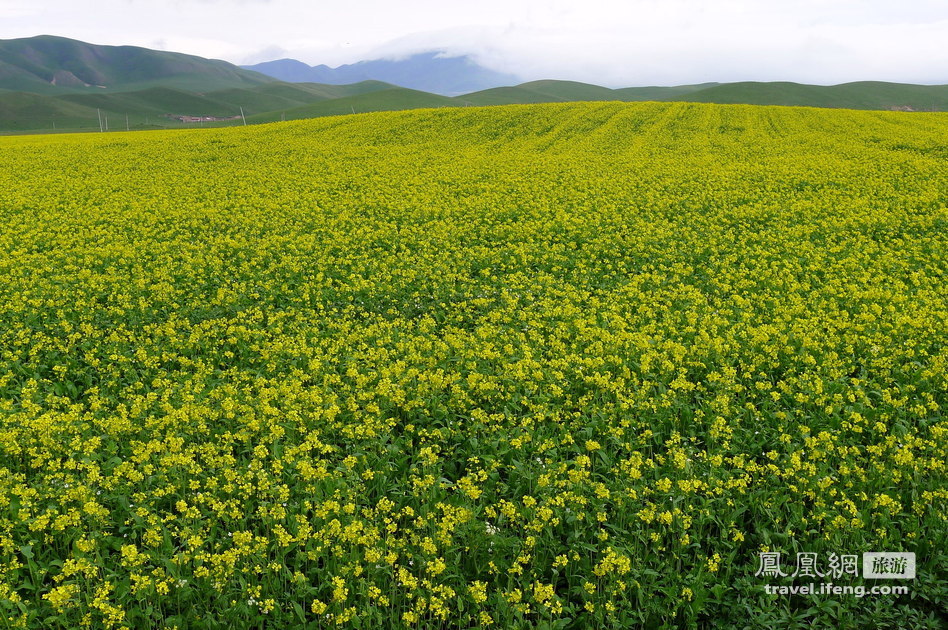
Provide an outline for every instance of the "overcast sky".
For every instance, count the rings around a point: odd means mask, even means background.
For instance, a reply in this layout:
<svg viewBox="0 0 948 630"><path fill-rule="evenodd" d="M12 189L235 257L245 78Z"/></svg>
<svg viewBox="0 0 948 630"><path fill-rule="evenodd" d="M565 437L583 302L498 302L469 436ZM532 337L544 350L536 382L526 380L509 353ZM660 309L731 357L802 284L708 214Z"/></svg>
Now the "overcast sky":
<svg viewBox="0 0 948 630"><path fill-rule="evenodd" d="M101 0L0 0L0 40L48 33L100 44L129 44L193 54L244 64L289 57L311 64L338 65L371 58L403 56L413 52L441 49L453 54L470 54L483 65L528 79L551 78L579 80L612 86L669 85L710 81L785 80L824 84L870 79L948 85L948 0L585 0L572 2L559 0L351 0L340 2L299 0Z"/></svg>

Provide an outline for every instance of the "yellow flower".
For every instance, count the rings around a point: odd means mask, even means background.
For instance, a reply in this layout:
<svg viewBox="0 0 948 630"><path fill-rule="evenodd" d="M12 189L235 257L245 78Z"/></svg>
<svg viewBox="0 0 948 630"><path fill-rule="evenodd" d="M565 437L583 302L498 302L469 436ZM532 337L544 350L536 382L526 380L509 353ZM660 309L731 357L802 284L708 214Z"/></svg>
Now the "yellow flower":
<svg viewBox="0 0 948 630"><path fill-rule="evenodd" d="M487 594L486 592L487 584L480 581L474 581L468 588L470 594L473 600L477 603L482 603L487 600Z"/></svg>

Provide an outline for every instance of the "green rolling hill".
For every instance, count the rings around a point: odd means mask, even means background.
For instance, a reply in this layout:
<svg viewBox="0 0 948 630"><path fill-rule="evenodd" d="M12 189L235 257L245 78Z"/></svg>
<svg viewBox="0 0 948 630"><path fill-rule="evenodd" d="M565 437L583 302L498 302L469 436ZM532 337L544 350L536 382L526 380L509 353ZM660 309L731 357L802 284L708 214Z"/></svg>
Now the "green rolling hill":
<svg viewBox="0 0 948 630"><path fill-rule="evenodd" d="M0 94L0 129L7 131L25 131L81 128L94 122L97 127L95 108L91 110L86 106L30 93L8 92Z"/></svg>
<svg viewBox="0 0 948 630"><path fill-rule="evenodd" d="M133 91L155 86L170 87L194 91L205 91L258 85L273 82L272 78L217 60L210 60L195 56L130 46L102 46L60 37L44 35L36 37L7 40L0 40L0 89L45 94L60 94L72 92Z"/></svg>
<svg viewBox="0 0 948 630"><path fill-rule="evenodd" d="M226 116L239 114L239 105L235 105L203 95L178 89L165 87L156 87L134 92L107 94L73 94L55 97L57 101L76 103L92 109L101 109L109 112L160 115L164 113L195 112L209 116Z"/></svg>
<svg viewBox="0 0 948 630"><path fill-rule="evenodd" d="M370 79L347 85L281 82L222 61L128 46L99 46L59 37L44 36L0 41L0 133L100 130L100 123L111 129L142 129L206 125L242 125L241 114L251 123L381 111L452 106L476 106L577 101L675 101L917 111L948 111L948 85L918 85L878 82L858 82L832 86L820 86L783 82L710 83L669 87L634 87L614 89L575 81L540 80L449 97Z"/></svg>
<svg viewBox="0 0 948 630"><path fill-rule="evenodd" d="M0 132L61 131L82 131L99 130L99 112L109 120L109 128L147 129L193 125L227 125L242 124L238 119L242 108L249 124L367 112L434 107L455 107L578 101L676 101L890 110L899 109L914 111L948 111L948 86L911 85L892 83L867 82L830 86L803 85L796 83L741 83L611 89L572 81L535 81L512 87L488 89L454 98L408 89L377 81L365 81L350 85L330 85L274 82L242 88L228 88L200 93L180 88L163 86L125 92L87 91L56 95L0 91ZM230 120L181 122L184 116L225 118Z"/></svg>
<svg viewBox="0 0 948 630"><path fill-rule="evenodd" d="M0 92L0 131L13 132L38 131L78 131L99 130L100 114L110 129L133 129L183 127L180 116L226 118L231 120L191 122L202 125L237 124L242 109L248 121L279 120L288 112L293 112L286 117L303 118L330 114L320 113L306 114L306 107L317 106L314 112L349 113L354 106L357 111L372 111L376 109L406 109L418 107L436 106L435 101L451 101L442 97L419 92L412 98L397 94L402 88L375 81L367 81L347 86L308 84L270 83L249 88L233 88L201 94L176 88L155 87L129 92L107 92L43 95L21 92ZM397 92L381 98L370 98L372 92ZM328 104L319 109L320 102Z"/></svg>
<svg viewBox="0 0 948 630"><path fill-rule="evenodd" d="M473 104L482 105L582 101L657 101L678 100L678 97L697 92L720 84L714 83L669 87L640 87L612 89L590 84L568 81L544 80L530 82L512 87L493 88L465 95L460 98Z"/></svg>
<svg viewBox="0 0 948 630"><path fill-rule="evenodd" d="M717 85L681 96L678 100L695 102L773 105L790 105L833 108L890 110L895 109L908 109L916 111L945 111L948 107L948 85L931 86L880 82L855 82L832 86L818 86L784 82L760 83L756 81Z"/></svg>
<svg viewBox="0 0 948 630"><path fill-rule="evenodd" d="M245 108L245 113L258 114L268 112L289 110L318 102L371 93L376 91L389 89L397 86L377 81L365 81L349 85L328 85L304 83L272 83L250 88L237 88L206 93L207 98Z"/></svg>
<svg viewBox="0 0 948 630"><path fill-rule="evenodd" d="M490 105L578 101L608 101L621 100L614 90L596 85L569 81L542 80L525 83L516 86L495 88L480 91L458 97L475 105Z"/></svg>
<svg viewBox="0 0 948 630"><path fill-rule="evenodd" d="M928 86L873 82L853 83L836 86L817 86L788 83L744 83L611 89L589 84L549 80L481 91L454 98L400 87L377 81L366 81L350 85L295 84L278 82L198 93L180 88L164 86L123 92L87 91L56 95L0 91L0 132L99 130L99 112L110 121L109 128L139 129L193 125L236 125L242 108L249 124L355 113L452 106L483 106L507 104L580 101L684 101L718 103L802 106L833 108L924 111L948 111L948 86ZM230 120L182 122L179 117L212 117Z"/></svg>
<svg viewBox="0 0 948 630"><path fill-rule="evenodd" d="M388 90L397 87L377 81L366 81L355 84L338 86L334 85L273 83L246 89L234 89L211 92L204 95L209 99L237 108L243 108L245 116L252 117L270 113L281 113L316 104Z"/></svg>
<svg viewBox="0 0 948 630"><path fill-rule="evenodd" d="M442 107L456 107L466 104L458 99L395 86L384 89L360 94L354 94L333 99L329 99L284 111L276 111L251 117L247 121L257 123L278 121L285 118L286 120L382 111L387 111Z"/></svg>
<svg viewBox="0 0 948 630"><path fill-rule="evenodd" d="M880 82L859 82L830 86L807 85L789 82L742 82L725 84L711 83L670 87L638 87L611 89L589 84L565 81L535 81L516 86L489 89L462 96L462 100L479 105L579 101L681 101L729 104L746 104L800 106L831 108L928 111L948 111L948 85L931 86Z"/></svg>
<svg viewBox="0 0 948 630"><path fill-rule="evenodd" d="M25 93L0 93L0 128L9 131L44 131L98 130L100 119L111 129L167 127L176 122L167 115L182 112L197 112L202 116L227 117L240 115L239 107L191 92L172 88L155 87L128 93L72 94L51 97Z"/></svg>
<svg viewBox="0 0 948 630"><path fill-rule="evenodd" d="M668 87L653 86L645 87L636 87L622 88L613 90L620 100L625 101L669 101L680 100L685 95L695 93L721 84L715 83L703 83L705 84L687 85Z"/></svg>

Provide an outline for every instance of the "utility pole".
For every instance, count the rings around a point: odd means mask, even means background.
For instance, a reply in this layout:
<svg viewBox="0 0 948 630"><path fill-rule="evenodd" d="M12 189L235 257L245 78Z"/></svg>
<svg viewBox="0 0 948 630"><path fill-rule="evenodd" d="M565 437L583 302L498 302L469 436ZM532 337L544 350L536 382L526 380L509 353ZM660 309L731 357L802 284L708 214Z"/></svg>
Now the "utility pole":
<svg viewBox="0 0 948 630"><path fill-rule="evenodd" d="M100 128L100 132L104 131L101 113L101 109L97 108L97 112Z"/></svg>
<svg viewBox="0 0 948 630"><path fill-rule="evenodd" d="M242 106L240 108L241 116L243 123L244 127L245 126L247 125L245 116L243 111Z"/></svg>

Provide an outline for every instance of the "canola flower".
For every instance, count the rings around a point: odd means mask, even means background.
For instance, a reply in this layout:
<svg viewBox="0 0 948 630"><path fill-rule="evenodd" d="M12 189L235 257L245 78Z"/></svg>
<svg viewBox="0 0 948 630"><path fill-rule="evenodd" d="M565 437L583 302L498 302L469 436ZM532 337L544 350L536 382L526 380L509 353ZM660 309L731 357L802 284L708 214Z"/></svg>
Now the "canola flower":
<svg viewBox="0 0 948 630"><path fill-rule="evenodd" d="M713 105L644 103L544 105L411 111L207 131L0 138L0 617L9 628L413 627L716 627L793 617L810 603L766 598L753 574L759 551L916 551L919 561L914 599L850 601L838 609L819 609L807 622L845 628L906 619L920 627L944 609L948 360L948 116Z"/></svg>

